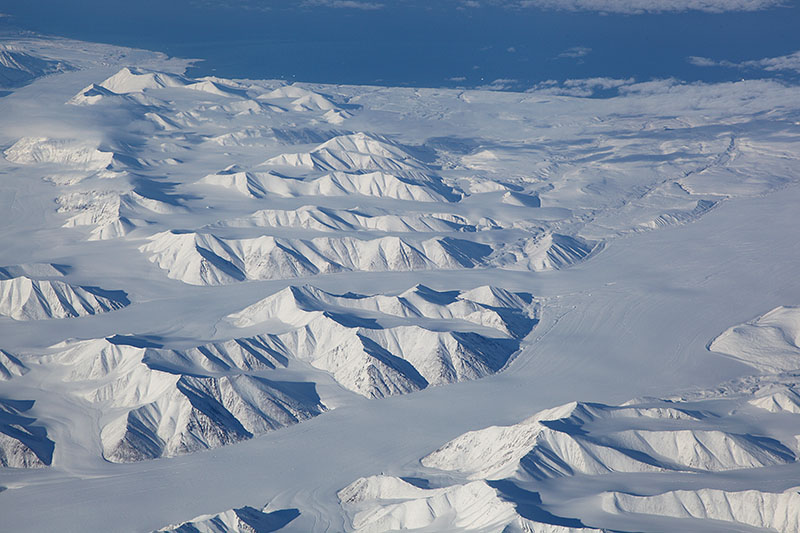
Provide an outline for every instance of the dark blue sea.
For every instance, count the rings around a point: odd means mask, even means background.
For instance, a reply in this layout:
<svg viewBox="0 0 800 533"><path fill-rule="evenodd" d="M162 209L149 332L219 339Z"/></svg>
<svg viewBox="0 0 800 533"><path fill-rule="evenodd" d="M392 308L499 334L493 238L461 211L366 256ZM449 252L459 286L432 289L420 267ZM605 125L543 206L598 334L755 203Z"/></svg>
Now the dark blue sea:
<svg viewBox="0 0 800 533"><path fill-rule="evenodd" d="M796 71L764 71L756 67L698 66L687 61L691 55L735 63L785 55L800 50L800 6L797 1L759 12L734 12L718 14L696 12L632 15L512 9L491 2L485 7L463 8L460 2L445 0L424 3L411 0L384 1L374 9L337 8L299 2L236 0L209 2L202 0L0 0L0 24L47 34L161 51L170 55L202 59L189 74L331 83L429 87L476 87L500 80L495 86L519 91L544 81L594 77L633 78L640 81L663 78L711 82L775 76L796 84L800 77Z"/></svg>

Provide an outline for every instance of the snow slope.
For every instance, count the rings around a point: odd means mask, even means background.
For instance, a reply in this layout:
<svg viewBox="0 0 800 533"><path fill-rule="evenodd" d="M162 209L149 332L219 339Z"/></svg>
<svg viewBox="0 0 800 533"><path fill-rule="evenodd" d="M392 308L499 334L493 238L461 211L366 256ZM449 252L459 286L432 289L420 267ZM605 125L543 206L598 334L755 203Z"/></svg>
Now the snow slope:
<svg viewBox="0 0 800 533"><path fill-rule="evenodd" d="M713 340L709 347L710 350L728 355L767 372L778 372L800 368L800 307L785 307L781 306L745 324L732 327Z"/></svg>
<svg viewBox="0 0 800 533"><path fill-rule="evenodd" d="M311 239L285 239L268 236L246 239L221 239L210 233L177 232L169 231L152 236L149 243L139 248L150 260L166 271L169 277L194 285L217 285L246 280L283 279L346 271L370 272L468 269L487 266L494 262L532 271L540 271L564 268L585 259L597 249L596 244L573 238L549 234L501 248L497 253L488 245L455 238L434 238L415 243L393 236L364 240L351 237L319 237Z"/></svg>

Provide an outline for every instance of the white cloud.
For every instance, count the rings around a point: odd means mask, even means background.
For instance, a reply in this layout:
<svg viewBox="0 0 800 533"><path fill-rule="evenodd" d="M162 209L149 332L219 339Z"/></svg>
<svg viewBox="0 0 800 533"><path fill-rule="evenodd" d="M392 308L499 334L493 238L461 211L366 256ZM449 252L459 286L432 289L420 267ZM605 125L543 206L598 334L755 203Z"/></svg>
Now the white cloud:
<svg viewBox="0 0 800 533"><path fill-rule="evenodd" d="M382 3L354 0L307 0L301 5L347 9L376 10L386 7Z"/></svg>
<svg viewBox="0 0 800 533"><path fill-rule="evenodd" d="M758 69L771 72L782 71L791 71L800 73L800 50L791 54L770 58L764 58L757 60L751 60L739 62L734 62L726 60L715 61L709 58L693 56L687 59L693 65L702 67L717 66L732 68L747 69Z"/></svg>
<svg viewBox="0 0 800 533"><path fill-rule="evenodd" d="M729 11L756 11L783 5L783 0L515 0L505 4L511 7L528 7L552 10L581 11L596 11L610 13L635 14L694 11L717 13Z"/></svg>
<svg viewBox="0 0 800 533"><path fill-rule="evenodd" d="M515 47L512 46L507 48L507 52L511 53L515 53L517 51Z"/></svg>
<svg viewBox="0 0 800 533"><path fill-rule="evenodd" d="M490 90L494 90L499 91L508 90L512 88L519 83L517 79L499 78L491 82L491 83L478 86L477 89Z"/></svg>
<svg viewBox="0 0 800 533"><path fill-rule="evenodd" d="M718 62L716 62L708 58L695 56L691 56L687 58L688 62L696 66L705 67L718 66Z"/></svg>
<svg viewBox="0 0 800 533"><path fill-rule="evenodd" d="M559 58L580 58L586 56L593 50L588 47L579 47L573 47L565 50L556 57Z"/></svg>
<svg viewBox="0 0 800 533"><path fill-rule="evenodd" d="M632 86L636 83L634 78L621 79L602 77L594 77L596 78L576 79L569 79L561 83L554 80L549 80L539 83L535 86L527 91L542 94L562 95L567 96L588 97L593 95L598 91L605 91L613 89L621 90L626 87Z"/></svg>

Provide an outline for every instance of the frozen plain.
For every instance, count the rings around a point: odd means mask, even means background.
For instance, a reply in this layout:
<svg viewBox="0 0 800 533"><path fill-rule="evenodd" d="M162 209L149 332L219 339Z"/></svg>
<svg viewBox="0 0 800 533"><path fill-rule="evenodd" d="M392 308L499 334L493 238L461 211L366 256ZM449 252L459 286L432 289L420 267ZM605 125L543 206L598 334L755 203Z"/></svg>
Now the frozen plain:
<svg viewBox="0 0 800 533"><path fill-rule="evenodd" d="M36 400L29 412L55 444L51 467L1 470L3 523L11 530L100 530L145 531L242 506L300 511L284 530L342 531L354 526L336 493L362 476L433 476L419 460L462 433L495 425L514 425L539 411L577 400L618 404L639 396L666 397L714 388L728 380L754 374L753 366L708 351L711 341L729 328L800 300L796 271L800 256L797 89L768 81L690 86L667 82L632 85L616 99L598 100L539 94L321 86L283 87L280 82L186 80L178 76L186 64L148 53L67 41L17 42L28 55L56 59L75 68L34 81L2 98L2 266L50 263L66 266L68 283L128 293L126 308L79 318L0 322L1 348L17 356L31 371L2 383L3 400ZM286 319L239 328L230 316L291 285L310 284L330 293L401 294L420 283L437 291L467 291L487 285L534 295L539 321L500 373L380 399L366 399L314 359L263 374L281 380L312 383L329 412L248 440L196 453L116 465L103 459L103 409L65 381L55 345L65 340L131 335L176 351L266 333L287 334ZM792 461L778 467L751 467L725 488L723 477L696 482L694 487L781 492L796 485L800 471ZM352 260L363 256L312 239L400 239L431 261L392 262L388 247L377 247L384 262ZM581 495L557 512L591 526L666 532L675 526L655 519L633 524L605 516ZM249 242L269 234L294 258L313 247L324 260L302 261L286 270L255 268L274 248ZM228 257L204 240L201 257L171 252L170 229L215 236ZM343 222L333 229L286 215L308 204ZM426 242L436 238L452 240L437 261ZM694 529L730 530L731 524L691 522ZM464 329L441 315L434 331ZM571 243L550 256L541 243ZM388 173L367 185L355 177ZM764 431L756 417L749 422L754 435ZM616 487L648 482L622 478ZM786 415L785 426L797 427L796 415ZM155 242L169 253L149 255ZM83 90L115 75L104 87ZM354 312L358 319L389 320ZM242 172L239 181L218 178ZM425 326L420 317L405 325Z"/></svg>

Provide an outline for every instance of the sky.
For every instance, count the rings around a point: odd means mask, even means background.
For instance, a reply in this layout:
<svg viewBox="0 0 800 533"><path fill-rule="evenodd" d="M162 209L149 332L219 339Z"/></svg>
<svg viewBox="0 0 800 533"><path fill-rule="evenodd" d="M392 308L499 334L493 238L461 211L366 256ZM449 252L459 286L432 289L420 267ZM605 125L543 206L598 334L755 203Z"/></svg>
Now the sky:
<svg viewBox="0 0 800 533"><path fill-rule="evenodd" d="M329 83L437 87L484 87L496 89L520 90L577 79L602 78L598 90L632 78L641 81L669 78L713 82L774 76L795 84L800 78L800 5L799 1L757 0L441 0L432 3L413 0L316 0L294 1L217 0L83 0L75 3L58 0L28 0L21 2L0 1L0 25L48 34L162 51L174 56L202 59L189 74Z"/></svg>

